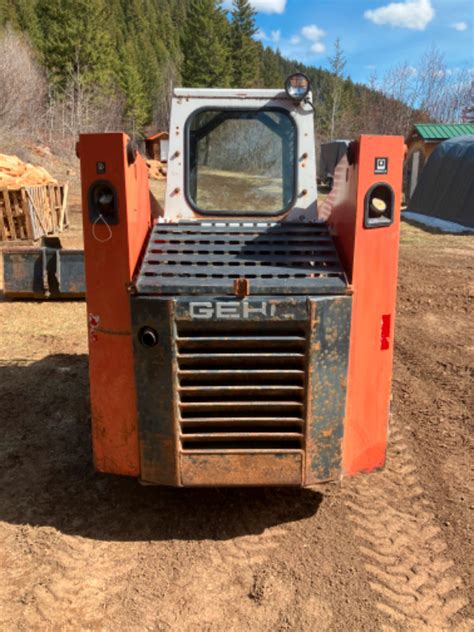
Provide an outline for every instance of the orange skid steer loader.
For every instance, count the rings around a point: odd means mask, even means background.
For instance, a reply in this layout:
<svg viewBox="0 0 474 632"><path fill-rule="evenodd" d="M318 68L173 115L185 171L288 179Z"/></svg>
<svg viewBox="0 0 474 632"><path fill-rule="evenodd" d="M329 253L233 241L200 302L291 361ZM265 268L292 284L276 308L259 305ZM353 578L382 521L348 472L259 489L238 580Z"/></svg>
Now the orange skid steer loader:
<svg viewBox="0 0 474 632"><path fill-rule="evenodd" d="M176 89L173 96L169 138L168 174L165 206L157 220L152 219L146 165L123 133L82 134L78 147L81 162L94 459L98 471L139 477L143 483L176 486L306 486L384 467L391 385L402 171L404 148L403 137L362 136L352 143L336 170L332 193L318 208L313 109L309 82L304 75L292 75L283 90Z"/></svg>

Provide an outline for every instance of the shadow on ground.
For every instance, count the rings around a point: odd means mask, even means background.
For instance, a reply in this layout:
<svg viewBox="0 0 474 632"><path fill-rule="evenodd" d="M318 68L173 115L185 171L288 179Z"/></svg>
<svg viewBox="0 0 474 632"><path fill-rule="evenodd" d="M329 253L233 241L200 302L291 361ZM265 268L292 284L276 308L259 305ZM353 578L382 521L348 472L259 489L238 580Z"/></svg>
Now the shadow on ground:
<svg viewBox="0 0 474 632"><path fill-rule="evenodd" d="M204 539L223 540L239 536L259 533L272 526L308 518L316 514L323 495L309 490L278 488L204 489L177 489L141 486L133 479L95 474L92 466L90 448L87 355L51 355L42 360L29 364L0 365L0 409L2 413L2 440L0 448L0 520L12 523L54 527L62 532L100 540L200 540Z"/></svg>

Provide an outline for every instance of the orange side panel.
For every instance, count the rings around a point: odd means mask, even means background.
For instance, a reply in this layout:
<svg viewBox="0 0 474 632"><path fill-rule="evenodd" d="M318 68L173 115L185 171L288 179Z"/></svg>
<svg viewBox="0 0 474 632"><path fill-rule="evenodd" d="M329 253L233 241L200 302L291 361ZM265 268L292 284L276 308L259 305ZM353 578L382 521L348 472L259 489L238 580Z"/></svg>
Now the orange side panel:
<svg viewBox="0 0 474 632"><path fill-rule="evenodd" d="M355 167L343 166L347 176L327 219L336 233L336 243L347 268L354 293L352 317L347 392L347 400L343 447L343 474L350 475L383 467L385 460L392 375L393 347L400 223L401 190L404 148L403 137L384 137L360 136L358 157ZM364 228L364 203L367 192L374 183L388 183L395 192L394 221L389 227ZM388 158L388 173L381 175L374 174L376 157Z"/></svg>
<svg viewBox="0 0 474 632"><path fill-rule="evenodd" d="M81 167L87 310L89 323L89 363L94 461L98 471L137 476L140 471L137 428L137 415L129 298L127 286L132 279L151 225L148 179L145 162L138 156L132 165L128 165L126 152L128 137L121 133L85 134L80 136L79 151ZM108 180L117 191L119 220L117 225L90 224L88 202L89 187L97 180ZM100 173L104 168L99 163L105 163L105 173Z"/></svg>
<svg viewBox="0 0 474 632"><path fill-rule="evenodd" d="M334 239L346 273L350 282L352 282L352 277L355 241L356 208L357 194L357 178L356 167L350 165L345 155L337 165L334 175L334 185L328 196L318 208L318 218L327 221L334 229Z"/></svg>

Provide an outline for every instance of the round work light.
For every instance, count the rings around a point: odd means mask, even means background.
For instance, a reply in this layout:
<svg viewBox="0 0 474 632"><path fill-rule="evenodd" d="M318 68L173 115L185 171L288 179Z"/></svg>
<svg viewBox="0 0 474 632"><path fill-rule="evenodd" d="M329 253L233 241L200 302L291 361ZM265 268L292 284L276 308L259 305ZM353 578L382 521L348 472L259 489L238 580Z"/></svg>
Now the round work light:
<svg viewBox="0 0 474 632"><path fill-rule="evenodd" d="M119 219L118 212L118 203L116 190L112 184L105 180L97 180L89 187L88 196L89 217L90 223L106 223L110 225L118 224Z"/></svg>
<svg viewBox="0 0 474 632"><path fill-rule="evenodd" d="M102 213L109 213L114 211L115 203L115 196L113 190L106 184L102 184L94 189L94 201L96 205L98 210Z"/></svg>
<svg viewBox="0 0 474 632"><path fill-rule="evenodd" d="M285 90L290 98L296 101L300 101L306 98L311 88L311 84L309 78L305 74L301 73L295 73L288 77L285 83Z"/></svg>

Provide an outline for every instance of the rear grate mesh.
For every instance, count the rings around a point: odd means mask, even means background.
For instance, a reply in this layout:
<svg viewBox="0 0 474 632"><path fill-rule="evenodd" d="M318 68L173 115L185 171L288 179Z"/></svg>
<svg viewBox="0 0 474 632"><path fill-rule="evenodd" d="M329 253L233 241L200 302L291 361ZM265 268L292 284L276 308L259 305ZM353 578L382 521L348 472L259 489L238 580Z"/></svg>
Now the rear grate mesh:
<svg viewBox="0 0 474 632"><path fill-rule="evenodd" d="M174 224L157 224L153 228L136 282L137 293L168 295L184 294L190 295L207 293L225 295L234 295L234 280L247 278L251 294L344 294L347 290L347 281L333 239L325 223L292 223L209 221L205 222L181 222Z"/></svg>
<svg viewBox="0 0 474 632"><path fill-rule="evenodd" d="M178 323L177 350L178 380L178 400L180 424L181 446L184 451L206 451L298 450L303 448L305 410L306 336L304 327L297 324L280 324L279 330L270 332L256 325L249 332L248 323L244 331L234 327L230 329L214 325L214 329L196 330L193 325Z"/></svg>

